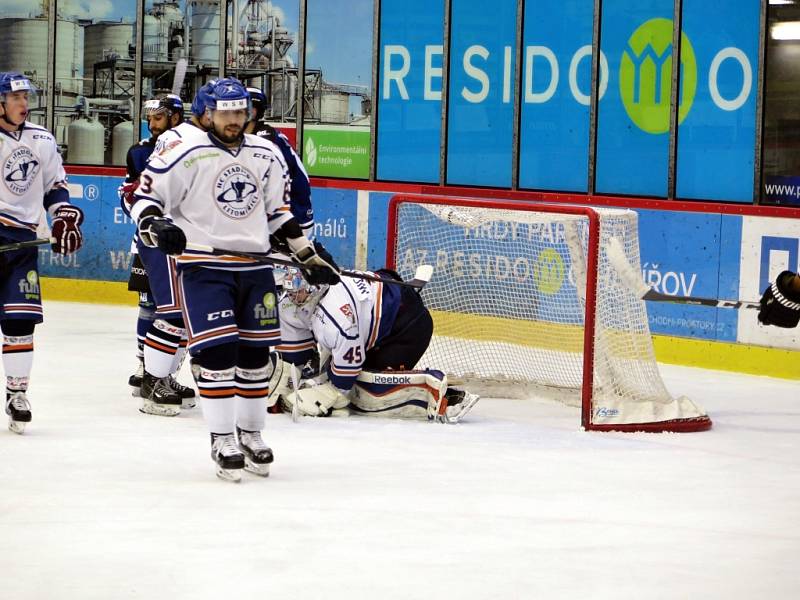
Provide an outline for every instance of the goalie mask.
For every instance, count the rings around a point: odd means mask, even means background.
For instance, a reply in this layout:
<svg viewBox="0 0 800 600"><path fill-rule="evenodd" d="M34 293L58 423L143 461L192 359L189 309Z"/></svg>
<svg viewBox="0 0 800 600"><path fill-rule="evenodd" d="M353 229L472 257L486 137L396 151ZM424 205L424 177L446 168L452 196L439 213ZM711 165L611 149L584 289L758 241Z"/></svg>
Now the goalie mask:
<svg viewBox="0 0 800 600"><path fill-rule="evenodd" d="M302 306L318 302L327 290L329 286L325 285L311 285L305 279L301 270L296 268L291 267L286 270L283 282L283 287L288 298L297 306Z"/></svg>

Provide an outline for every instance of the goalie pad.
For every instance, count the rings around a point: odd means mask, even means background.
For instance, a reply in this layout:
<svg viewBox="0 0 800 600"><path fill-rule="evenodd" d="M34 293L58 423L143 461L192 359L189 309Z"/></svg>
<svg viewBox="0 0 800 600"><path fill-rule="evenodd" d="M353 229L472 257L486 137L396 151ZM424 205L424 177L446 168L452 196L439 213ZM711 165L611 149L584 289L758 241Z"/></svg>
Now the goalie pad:
<svg viewBox="0 0 800 600"><path fill-rule="evenodd" d="M426 418L430 420L442 420L447 404L445 398L447 387L447 377L443 372L434 370L415 370L411 371L362 371L356 381L351 407L360 414L404 418Z"/></svg>
<svg viewBox="0 0 800 600"><path fill-rule="evenodd" d="M290 374L290 366L280 358L279 354L273 351L270 355L270 362L272 366L272 374L269 376L268 385L269 394L267 398L267 409L275 406L281 396L286 396L292 391L289 384Z"/></svg>
<svg viewBox="0 0 800 600"><path fill-rule="evenodd" d="M297 392L293 391L283 397L285 410L291 411L296 402L300 414L306 416L328 416L347 407L350 402L349 398L343 394L331 382L303 387L303 383L298 384L300 388Z"/></svg>

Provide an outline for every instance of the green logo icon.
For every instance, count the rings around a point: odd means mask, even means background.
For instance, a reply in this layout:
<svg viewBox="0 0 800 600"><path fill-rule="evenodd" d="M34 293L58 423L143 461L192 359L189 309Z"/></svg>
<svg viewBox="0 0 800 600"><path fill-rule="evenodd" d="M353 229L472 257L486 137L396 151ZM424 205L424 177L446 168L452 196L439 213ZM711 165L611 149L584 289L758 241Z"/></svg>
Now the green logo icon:
<svg viewBox="0 0 800 600"><path fill-rule="evenodd" d="M263 304L266 309L274 309L276 305L276 298L273 293L269 292L264 295L263 300Z"/></svg>
<svg viewBox="0 0 800 600"><path fill-rule="evenodd" d="M26 278L28 282L31 286L33 286L37 285L38 281L38 276L36 271L31 270L27 273Z"/></svg>
<svg viewBox="0 0 800 600"><path fill-rule="evenodd" d="M565 266L561 255L555 250L551 248L546 248L537 257L533 267L533 278L537 282L539 290L546 294L552 295L558 292L561 288L564 280L565 272Z"/></svg>
<svg viewBox="0 0 800 600"><path fill-rule="evenodd" d="M652 134L661 134L669 131L671 85L673 21L669 19L655 18L645 22L632 34L622 55L619 80L621 97L627 114L638 128ZM689 112L695 96L697 85L697 63L692 45L685 33L681 33L681 46L680 93L678 113L678 122L682 122Z"/></svg>
<svg viewBox="0 0 800 600"><path fill-rule="evenodd" d="M314 167L317 162L317 149L313 138L308 137L305 146L305 155L306 153L305 161L310 167Z"/></svg>

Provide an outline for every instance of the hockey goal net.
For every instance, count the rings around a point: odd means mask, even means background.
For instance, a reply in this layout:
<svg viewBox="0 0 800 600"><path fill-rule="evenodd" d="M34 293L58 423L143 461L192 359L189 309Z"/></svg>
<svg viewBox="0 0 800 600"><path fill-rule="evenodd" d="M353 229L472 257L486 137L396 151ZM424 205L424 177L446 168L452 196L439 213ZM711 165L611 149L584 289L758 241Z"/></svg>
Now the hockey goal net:
<svg viewBox="0 0 800 600"><path fill-rule="evenodd" d="M398 195L390 201L387 263L408 279L419 264L433 264L435 274L421 293L434 318L434 337L419 366L444 370L452 378L478 384L491 383L529 395L553 397L581 408L584 429L630 431L700 431L712 426L706 413L688 398L670 396L658 371L644 303L625 285L607 259L604 249L612 237L620 242L631 265L640 269L637 214L629 210L475 199Z"/></svg>

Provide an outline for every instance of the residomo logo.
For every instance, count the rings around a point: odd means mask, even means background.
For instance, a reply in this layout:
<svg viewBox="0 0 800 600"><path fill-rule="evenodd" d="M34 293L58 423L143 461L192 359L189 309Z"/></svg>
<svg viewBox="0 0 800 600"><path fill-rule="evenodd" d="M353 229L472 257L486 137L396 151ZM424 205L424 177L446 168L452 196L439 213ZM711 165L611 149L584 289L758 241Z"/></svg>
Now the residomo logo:
<svg viewBox="0 0 800 600"><path fill-rule="evenodd" d="M648 133L659 134L667 132L669 128L671 86L673 21L669 19L657 18L644 22L628 39L628 46L622 53L619 82L622 101L628 115L637 127ZM681 96L679 100L678 121L682 122L692 106L697 86L697 64L693 48L686 34L681 33L682 67L680 71L681 81Z"/></svg>
<svg viewBox="0 0 800 600"><path fill-rule="evenodd" d="M556 294L561 288L564 280L565 272L565 268L563 260L558 252L551 248L545 248L537 257L533 267L533 278L537 282L539 290L548 295Z"/></svg>
<svg viewBox="0 0 800 600"><path fill-rule="evenodd" d="M314 167L317 161L317 149L313 139L309 137L305 143L306 164L310 167Z"/></svg>

